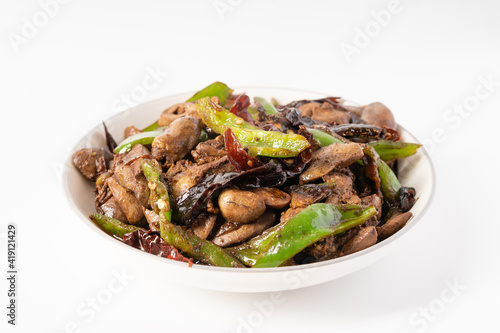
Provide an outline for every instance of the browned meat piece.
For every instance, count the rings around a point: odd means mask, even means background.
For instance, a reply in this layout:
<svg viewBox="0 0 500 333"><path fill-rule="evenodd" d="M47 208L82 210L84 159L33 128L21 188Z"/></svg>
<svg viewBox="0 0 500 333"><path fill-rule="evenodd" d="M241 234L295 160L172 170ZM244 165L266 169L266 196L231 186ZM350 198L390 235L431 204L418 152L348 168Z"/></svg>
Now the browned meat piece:
<svg viewBox="0 0 500 333"><path fill-rule="evenodd" d="M305 255L309 256L309 261L319 261L331 259L336 258L342 255L342 253L340 250L346 243L358 234L361 227L357 226L348 230L344 233L340 235L334 235L328 236L321 240L313 244L304 250Z"/></svg>
<svg viewBox="0 0 500 333"><path fill-rule="evenodd" d="M391 218L384 224L380 227L377 227L378 237L378 241L381 241L391 236L404 227L409 219L414 215L410 212L406 212L395 216Z"/></svg>
<svg viewBox="0 0 500 333"><path fill-rule="evenodd" d="M142 131L134 126L129 126L125 128L124 133L124 139L137 134L141 133Z"/></svg>
<svg viewBox="0 0 500 333"><path fill-rule="evenodd" d="M287 221L296 215L303 209L306 207L302 207L300 208L290 208L281 214L280 223L282 223L285 221Z"/></svg>
<svg viewBox="0 0 500 333"><path fill-rule="evenodd" d="M184 102L186 103L181 103L173 105L162 112L158 121L159 126L167 126L177 119L181 117L187 116L196 118L201 121L201 119L195 107L195 103L191 102Z"/></svg>
<svg viewBox="0 0 500 333"><path fill-rule="evenodd" d="M377 242L377 232L375 226L370 226L363 228L359 231L357 235L352 238L343 246L342 251L343 255L348 255L360 251L369 247L373 245Z"/></svg>
<svg viewBox="0 0 500 333"><path fill-rule="evenodd" d="M191 228L194 234L199 237L203 239L207 239L215 225L215 223L217 219L217 215L213 214L202 213L194 220L191 226Z"/></svg>
<svg viewBox="0 0 500 333"><path fill-rule="evenodd" d="M201 131L201 123L198 119L191 117L181 117L171 123L167 128L163 130L163 133L155 138L152 144L152 153L154 158L159 160L165 157L166 161L166 165L172 165L177 161L183 158L196 144L198 142Z"/></svg>
<svg viewBox="0 0 500 333"><path fill-rule="evenodd" d="M300 175L299 182L301 184L309 183L324 176L336 168L342 168L351 164L364 156L361 146L355 143L343 144L335 143L322 148L314 153L311 161L307 169Z"/></svg>
<svg viewBox="0 0 500 333"><path fill-rule="evenodd" d="M233 229L215 237L214 236L213 242L217 245L222 247L226 247L240 243L245 241L260 234L265 230L273 226L276 221L276 213L272 210L268 210L254 221L250 223L241 224L237 229Z"/></svg>
<svg viewBox="0 0 500 333"><path fill-rule="evenodd" d="M222 224L217 227L216 230L214 237L220 236L230 231L235 230L241 225L241 224L225 221L222 218Z"/></svg>
<svg viewBox="0 0 500 333"><path fill-rule="evenodd" d="M282 191L275 188L258 188L256 189L250 190L260 196L268 207L276 209L282 209L288 206L291 200L291 196L287 193Z"/></svg>
<svg viewBox="0 0 500 333"><path fill-rule="evenodd" d="M376 209L377 213L376 215L367 220L364 224L366 226L375 226L378 224L381 217L382 211L382 207L383 201L378 195L374 194L369 196L361 198L360 200L362 205L371 206L372 206Z"/></svg>
<svg viewBox="0 0 500 333"><path fill-rule="evenodd" d="M388 107L381 103L377 102L376 103L372 103L364 107L361 115L361 119L367 124L373 125L381 127L385 127L390 128L396 130L397 125L394 117L392 113Z"/></svg>
<svg viewBox="0 0 500 333"><path fill-rule="evenodd" d="M335 236L329 236L321 240L304 249L302 256L307 257L307 262L314 262L322 260L332 259L337 257L340 255L340 251L338 251ZM300 260L304 262L304 259Z"/></svg>
<svg viewBox="0 0 500 333"><path fill-rule="evenodd" d="M349 176L343 173L334 171L324 176L323 179L329 186L331 186L335 194L341 197L345 201L357 193L354 188L354 183L352 177Z"/></svg>
<svg viewBox="0 0 500 333"><path fill-rule="evenodd" d="M310 116L312 119L328 123L345 124L349 124L351 117L349 113L341 110L337 110L329 103L325 102L321 104L317 102L312 102L301 105L299 108L301 111L302 116Z"/></svg>
<svg viewBox="0 0 500 333"><path fill-rule="evenodd" d="M342 107L352 114L359 118L361 117L363 109L364 108L360 106L346 105L342 105Z"/></svg>
<svg viewBox="0 0 500 333"><path fill-rule="evenodd" d="M199 164L203 164L212 162L222 157L226 156L226 152L224 146L224 137L220 135L214 139L205 142L201 142L196 146L195 150L191 151L191 154L196 162Z"/></svg>
<svg viewBox="0 0 500 333"><path fill-rule="evenodd" d="M122 186L112 177L109 177L107 181L108 186L114 198L118 204L125 215L128 223L134 225L138 225L141 220L143 216L143 207L141 204L132 193Z"/></svg>
<svg viewBox="0 0 500 333"><path fill-rule="evenodd" d="M143 145L135 145L129 153L115 155L112 169L100 175L96 181L96 191L95 204L97 212L107 216L112 217L126 223L136 224L142 220L142 209L148 205L149 193L146 180L142 173L139 159L142 157L150 157L149 152ZM127 203L129 196L135 196L130 208ZM130 223L129 218L134 221ZM119 194L119 198L114 196Z"/></svg>
<svg viewBox="0 0 500 333"><path fill-rule="evenodd" d="M112 159L112 155L105 150L101 148L85 148L79 150L72 155L72 163L83 176L90 180L95 181L100 174L104 173L107 169L107 163Z"/></svg>
<svg viewBox="0 0 500 333"><path fill-rule="evenodd" d="M218 203L220 211L225 220L236 223L248 223L255 220L266 211L266 206L264 200L258 195L249 191L245 191L235 188L227 188L221 192L218 198Z"/></svg>
<svg viewBox="0 0 500 333"><path fill-rule="evenodd" d="M137 144L127 153L119 154L115 154L113 164L114 166L119 165L128 165L141 158L150 158L151 156L149 150L145 147L143 145Z"/></svg>
<svg viewBox="0 0 500 333"><path fill-rule="evenodd" d="M193 165L193 163L187 160L179 160L172 166L168 169L165 175L165 177L169 180L170 180L176 175L185 171Z"/></svg>
<svg viewBox="0 0 500 333"><path fill-rule="evenodd" d="M328 185L307 184L305 185L294 185L289 187L288 190L291 195L291 199L290 208L295 208L306 207L312 204L320 201L328 197L332 194L332 191Z"/></svg>
<svg viewBox="0 0 500 333"><path fill-rule="evenodd" d="M326 182L332 187L332 195L327 198L326 203L335 204L359 204L360 200L356 193L354 187L354 183L352 177L342 172L338 172L334 171L324 176L323 179Z"/></svg>
<svg viewBox="0 0 500 333"><path fill-rule="evenodd" d="M114 197L110 196L108 200L103 203L99 206L96 209L98 213L118 220L127 223L127 219L124 213L117 202Z"/></svg>
<svg viewBox="0 0 500 333"><path fill-rule="evenodd" d="M109 170L99 176L96 181L95 192L96 196L95 197L95 204L96 210L102 204L108 200L112 196L108 189L107 182L106 180L112 176L114 174Z"/></svg>
<svg viewBox="0 0 500 333"><path fill-rule="evenodd" d="M154 212L154 211L143 208L143 211L144 215L146 218L149 225L149 227L151 231L160 232L160 220L159 215Z"/></svg>
<svg viewBox="0 0 500 333"><path fill-rule="evenodd" d="M173 172L167 172L167 177L172 193L173 198L176 199L182 195L205 178L206 176L222 172L235 171L234 168L228 160L227 156L213 162L200 165L195 165L193 164L189 166L183 171L175 173Z"/></svg>
<svg viewBox="0 0 500 333"><path fill-rule="evenodd" d="M142 172L141 164L140 160L136 160L129 165L124 165L120 164L115 166L114 175L113 177L124 187L129 190L133 192L136 198L140 201L143 206L147 206L149 198L149 192L148 183L145 177Z"/></svg>

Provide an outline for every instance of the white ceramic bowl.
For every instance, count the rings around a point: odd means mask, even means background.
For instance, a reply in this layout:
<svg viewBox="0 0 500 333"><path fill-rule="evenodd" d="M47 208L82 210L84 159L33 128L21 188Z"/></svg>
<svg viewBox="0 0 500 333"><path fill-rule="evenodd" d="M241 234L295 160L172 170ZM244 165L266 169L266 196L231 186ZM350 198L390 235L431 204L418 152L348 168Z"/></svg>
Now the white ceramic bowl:
<svg viewBox="0 0 500 333"><path fill-rule="evenodd" d="M367 249L341 258L299 266L255 269L249 268L226 268L197 265L190 267L183 263L155 256L133 248L107 235L92 223L88 217L91 212L95 212L94 203L94 185L83 177L71 164L71 153L63 173L63 183L65 194L79 221L84 223L96 233L96 241L113 242L117 252L112 255L130 256L130 262L139 266L141 270L151 272L150 276L159 277L186 285L207 289L240 292L254 292L277 291L301 288L330 281L354 272L373 263L392 250L395 244L401 241L403 235L412 229L425 213L433 196L435 180L435 175L431 161L423 146L416 155L402 160L400 164L400 180L403 185L414 187L417 192L418 199L412 210L414 216L404 228L391 237ZM193 93L185 93L156 100L140 105L109 118L105 122L110 132L117 141L123 139L123 131L126 126L133 125L139 128L143 128L156 120L164 109L189 98ZM251 97L260 96L268 99L274 97L281 103L302 99L314 99L326 97L322 94L290 89L242 87L234 91L245 92ZM106 147L102 125L100 123L75 145L73 151L86 147ZM403 141L418 142L415 137L399 126Z"/></svg>

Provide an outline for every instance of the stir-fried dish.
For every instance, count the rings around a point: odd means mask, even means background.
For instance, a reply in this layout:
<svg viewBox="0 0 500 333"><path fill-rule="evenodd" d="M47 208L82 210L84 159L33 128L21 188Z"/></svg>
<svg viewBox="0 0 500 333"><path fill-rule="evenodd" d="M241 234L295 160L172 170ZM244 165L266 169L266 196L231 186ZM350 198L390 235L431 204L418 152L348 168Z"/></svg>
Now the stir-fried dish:
<svg viewBox="0 0 500 333"><path fill-rule="evenodd" d="M102 230L129 245L155 255L192 264L232 267L274 267L306 264L345 256L365 249L389 237L402 228L412 216L410 210L416 199L415 189L401 185L398 179L398 160L415 154L421 144L401 142L393 114L381 102L359 107L348 105L337 96L313 100L298 100L282 105L277 101L254 97L254 104L246 94L236 94L226 84L215 82L198 92L185 102L170 106L163 111L156 122L142 130L132 125L124 129L124 140L118 145L104 126L108 147L85 148L73 153L72 162L81 174L95 183L95 212L89 217Z"/></svg>

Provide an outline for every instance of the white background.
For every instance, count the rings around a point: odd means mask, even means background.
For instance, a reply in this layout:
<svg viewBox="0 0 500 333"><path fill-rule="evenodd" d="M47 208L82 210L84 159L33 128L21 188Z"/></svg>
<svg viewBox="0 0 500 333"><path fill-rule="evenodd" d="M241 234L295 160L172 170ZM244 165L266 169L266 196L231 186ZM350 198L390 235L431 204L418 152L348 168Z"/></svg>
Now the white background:
<svg viewBox="0 0 500 333"><path fill-rule="evenodd" d="M394 10L389 1L251 1L247 0L195 1L74 1L54 6L55 1L2 1L0 9L1 40L0 85L1 135L1 234L0 268L6 272L5 224L15 222L19 230L18 327L6 325L7 283L1 272L0 295L1 332L19 332L141 332L145 331L270 332L340 331L345 332L454 332L482 331L497 324L500 290L498 197L498 129L500 98L499 1L459 1L401 0ZM134 269L133 263L112 257L106 243L81 223L66 205L59 174L72 145L91 128L125 107L121 96L137 91L149 69L162 72L155 88L133 100L134 104L181 92L196 90L217 79L233 86L266 86L295 88L342 96L364 104L380 100L392 109L399 123L428 145L437 173L438 184L435 198L424 219L405 238L403 245L379 262L350 276L322 285L280 294L280 303L262 312L260 304L269 304L270 294L237 294L206 291L151 280ZM124 271L133 278L95 316L79 314L77 310L107 287L116 272ZM346 56L340 47L356 47L356 53ZM359 33L367 28L370 36L363 40ZM427 308L431 316L424 320L420 312ZM461 286L453 294L449 284ZM464 110L461 114L454 111L456 104ZM489 87L483 80L494 81Z"/></svg>

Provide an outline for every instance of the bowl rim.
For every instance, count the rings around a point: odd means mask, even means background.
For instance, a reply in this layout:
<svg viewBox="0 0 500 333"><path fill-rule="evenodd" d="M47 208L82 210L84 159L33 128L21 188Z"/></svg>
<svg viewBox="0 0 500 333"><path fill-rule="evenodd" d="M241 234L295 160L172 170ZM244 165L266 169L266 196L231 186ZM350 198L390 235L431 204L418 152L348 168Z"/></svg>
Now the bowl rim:
<svg viewBox="0 0 500 333"><path fill-rule="evenodd" d="M74 143L63 167L62 174L62 184L63 195L73 211L88 227L96 232L109 241L110 239L124 249L133 250L138 254L150 259L161 264L175 265L181 267L192 270L200 270L209 273L224 273L229 272L240 273L270 274L306 270L314 270L325 266L329 266L348 261L353 261L361 257L377 251L385 247L399 239L415 226L427 212L433 201L436 189L436 172L430 155L423 144L418 153L428 162L430 169L429 181L431 185L429 198L417 216L414 215L404 227L388 238L365 249L342 257L306 264L280 267L258 268L245 267L241 268L233 267L222 267L194 264L189 267L186 263L157 256L127 245L114 237L107 234L94 224L89 218L83 214L71 198L68 176L71 171L78 172L74 167L71 161L72 155L78 148L79 150L85 141L86 136L97 131L103 124L98 124L88 131L86 135L80 138ZM123 113L132 112L136 109L147 107L158 103L166 99L177 99L183 96L194 94L197 91L187 91L154 99L134 106L121 111L103 121L106 122L112 121L116 118L121 117ZM256 89L261 90L274 90L285 91L289 93L306 93L318 95L330 96L321 92L293 88L261 86L233 86L234 90ZM416 143L421 143L416 137L402 126L398 124L398 129L402 129ZM347 98L348 103L356 104Z"/></svg>

